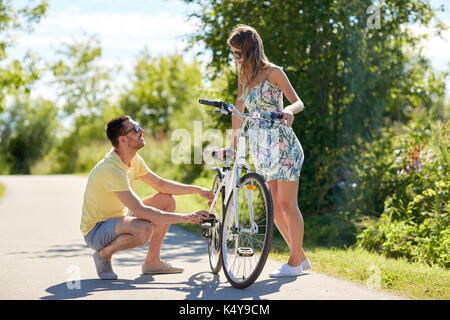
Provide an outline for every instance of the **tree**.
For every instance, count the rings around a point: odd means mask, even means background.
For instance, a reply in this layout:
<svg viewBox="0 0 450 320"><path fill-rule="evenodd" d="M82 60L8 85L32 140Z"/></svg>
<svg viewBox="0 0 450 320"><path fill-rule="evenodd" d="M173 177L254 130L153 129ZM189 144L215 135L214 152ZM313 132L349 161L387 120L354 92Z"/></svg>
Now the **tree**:
<svg viewBox="0 0 450 320"><path fill-rule="evenodd" d="M72 123L69 129L69 133L65 135L57 149L57 157L56 166L52 171L66 173L78 170L77 165L78 153L81 145L92 141L105 139L105 121L104 116L111 106L109 100L111 96L111 90L110 83L115 71L98 64L102 53L100 42L94 37L88 37L87 39L69 44L64 44L63 49L58 52L62 57L48 65L53 74L57 88L59 100L57 104L61 106L61 117L72 119Z"/></svg>
<svg viewBox="0 0 450 320"><path fill-rule="evenodd" d="M184 108L186 108L196 99L201 86L201 77L200 66L198 62L186 63L183 59L181 55L177 54L164 57L151 57L148 52L142 51L138 57L134 68L134 72L131 76L132 81L131 88L123 93L119 103L120 107L129 115L140 122L149 132L155 133L161 130L166 133L170 128L170 118L177 112Z"/></svg>
<svg viewBox="0 0 450 320"><path fill-rule="evenodd" d="M2 62L0 69L0 113L5 110L5 97L13 94L22 88L28 92L30 89L30 84L38 78L39 74L35 64L35 60L30 52L22 60L17 57L11 60L7 60L7 49L14 45L14 33L20 30L31 31L33 24L38 23L45 13L48 5L47 1L40 1L34 7L28 6L16 9L12 6L11 1L5 0L0 0L0 62Z"/></svg>
<svg viewBox="0 0 450 320"><path fill-rule="evenodd" d="M43 100L30 100L28 95L24 95L16 100L6 110L6 114L0 118L0 126L1 132L0 141L1 153L0 164L4 164L8 171L4 172L11 174L30 174L32 165L36 163L39 159L48 153L53 146L56 138L55 133L58 128L58 124L56 120L56 109L54 105L51 101Z"/></svg>

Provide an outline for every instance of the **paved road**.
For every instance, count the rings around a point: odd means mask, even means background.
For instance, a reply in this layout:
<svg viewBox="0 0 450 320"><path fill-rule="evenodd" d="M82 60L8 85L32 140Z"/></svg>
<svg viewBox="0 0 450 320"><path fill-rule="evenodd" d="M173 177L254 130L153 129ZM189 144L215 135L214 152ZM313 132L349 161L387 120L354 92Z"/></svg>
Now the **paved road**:
<svg viewBox="0 0 450 320"><path fill-rule="evenodd" d="M173 225L164 243L162 257L185 268L185 273L173 275L142 275L140 269L147 250L146 245L128 251L117 253L113 258L113 267L119 276L119 280L109 281L97 279L91 251L84 243L79 227L83 192L87 179L83 176L0 176L0 180L6 187L5 195L0 201L0 299L40 299L44 300L65 299L216 299L272 299L276 300L325 299L404 299L396 296L345 281L332 278L310 270L304 275L298 278L274 279L269 278L269 272L278 267L280 262L269 260L257 282L245 290L236 289L230 286L222 272L218 275L214 275L210 272L205 241L198 236Z"/></svg>

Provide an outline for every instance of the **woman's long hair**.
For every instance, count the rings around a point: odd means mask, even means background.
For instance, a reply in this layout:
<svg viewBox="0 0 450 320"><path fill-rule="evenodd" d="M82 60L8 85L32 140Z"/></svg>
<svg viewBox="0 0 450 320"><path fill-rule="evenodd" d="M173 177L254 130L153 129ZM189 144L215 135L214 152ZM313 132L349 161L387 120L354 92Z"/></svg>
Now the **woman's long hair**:
<svg viewBox="0 0 450 320"><path fill-rule="evenodd" d="M267 68L273 65L265 55L264 50L263 43L261 38L255 29L247 25L239 24L233 28L227 41L228 45L240 49L244 59L242 63L238 68L239 77L243 87L242 97L237 97L242 100L248 93L248 85L254 81L259 71Z"/></svg>

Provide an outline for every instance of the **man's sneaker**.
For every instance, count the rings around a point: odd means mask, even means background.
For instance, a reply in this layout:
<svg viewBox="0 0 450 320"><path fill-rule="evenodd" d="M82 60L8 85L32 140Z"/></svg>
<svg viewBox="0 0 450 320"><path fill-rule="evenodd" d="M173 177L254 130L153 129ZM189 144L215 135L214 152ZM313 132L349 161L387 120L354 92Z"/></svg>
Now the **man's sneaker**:
<svg viewBox="0 0 450 320"><path fill-rule="evenodd" d="M308 258L306 258L306 260L301 263L302 269L305 270L310 269L311 267L311 266L310 262Z"/></svg>
<svg viewBox="0 0 450 320"><path fill-rule="evenodd" d="M270 273L269 276L273 278L293 277L302 275L303 271L302 264L296 267L293 267L286 263L285 263L278 269Z"/></svg>
<svg viewBox="0 0 450 320"><path fill-rule="evenodd" d="M144 263L142 266L142 273L145 274L167 274L180 273L184 271L184 269L179 267L175 267L164 261L161 261L161 263L157 265L149 265Z"/></svg>
<svg viewBox="0 0 450 320"><path fill-rule="evenodd" d="M111 260L104 260L100 259L99 255L99 251L96 251L93 256L98 276L102 279L107 280L114 280L118 278L116 274L113 271L111 263Z"/></svg>

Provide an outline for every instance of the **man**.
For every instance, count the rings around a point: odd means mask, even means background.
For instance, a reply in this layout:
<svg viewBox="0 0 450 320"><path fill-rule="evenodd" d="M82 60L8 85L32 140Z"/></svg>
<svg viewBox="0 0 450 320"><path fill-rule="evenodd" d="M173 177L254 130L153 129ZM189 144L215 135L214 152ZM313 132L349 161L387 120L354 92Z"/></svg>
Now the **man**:
<svg viewBox="0 0 450 320"><path fill-rule="evenodd" d="M174 213L176 206L174 195L197 193L205 199L212 200L213 194L209 190L196 186L186 185L164 179L152 172L137 153L145 144L142 127L128 116L121 116L111 120L106 127L106 133L113 146L101 161L96 164L89 176L85 192L80 228L88 245L95 250L94 259L98 275L102 279L117 279L117 275L112 271L111 257L116 252L133 248L145 244L150 241L148 252L142 268L142 273L176 273L183 272L182 268L175 267L160 259L160 251L163 240L169 228L170 224L182 222L199 223L204 218L208 216L208 212L202 210L188 214ZM133 191L134 184L138 179L155 189L159 193L141 200Z"/></svg>

